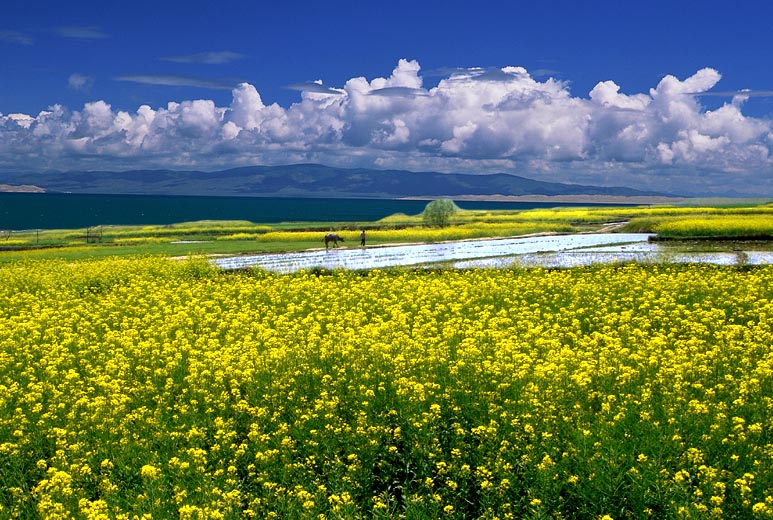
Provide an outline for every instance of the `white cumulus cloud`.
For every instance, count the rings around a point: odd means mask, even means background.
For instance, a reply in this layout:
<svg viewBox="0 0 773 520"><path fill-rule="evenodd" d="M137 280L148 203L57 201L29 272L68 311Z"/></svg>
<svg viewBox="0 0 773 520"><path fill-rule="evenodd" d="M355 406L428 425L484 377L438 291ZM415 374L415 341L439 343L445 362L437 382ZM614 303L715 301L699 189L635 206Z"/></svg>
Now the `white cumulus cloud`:
<svg viewBox="0 0 773 520"><path fill-rule="evenodd" d="M289 106L265 105L256 87L246 82L233 87L231 102L225 107L207 99L170 102L164 107L141 106L133 112L114 110L107 101L93 101L74 111L56 104L38 115L0 114L0 169L48 169L164 167L209 169L256 163L320 162L333 165L471 172L501 171L548 179L657 189L707 191L736 182L755 182L773 194L772 131L770 120L743 115L744 96L739 95L715 110L705 110L699 99L722 79L720 73L707 67L684 79L668 75L646 93L626 93L614 80L603 79L585 96L571 94L568 83L551 78L539 80L522 67L455 70L432 87L425 87L418 61L400 60L389 76L370 79L355 76L339 88L329 88L319 81L291 86L301 92L299 101ZM71 76L74 88L87 80Z"/></svg>

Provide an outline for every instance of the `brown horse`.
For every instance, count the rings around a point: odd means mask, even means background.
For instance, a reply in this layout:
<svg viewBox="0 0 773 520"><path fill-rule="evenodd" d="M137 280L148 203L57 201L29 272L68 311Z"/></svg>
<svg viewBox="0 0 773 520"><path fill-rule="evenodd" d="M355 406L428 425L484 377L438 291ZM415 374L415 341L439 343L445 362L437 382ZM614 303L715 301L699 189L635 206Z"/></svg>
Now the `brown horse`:
<svg viewBox="0 0 773 520"><path fill-rule="evenodd" d="M337 234L335 233L329 233L325 235L324 240L326 248L327 250L330 242L333 242L334 247L338 247L338 242L344 242L344 239Z"/></svg>

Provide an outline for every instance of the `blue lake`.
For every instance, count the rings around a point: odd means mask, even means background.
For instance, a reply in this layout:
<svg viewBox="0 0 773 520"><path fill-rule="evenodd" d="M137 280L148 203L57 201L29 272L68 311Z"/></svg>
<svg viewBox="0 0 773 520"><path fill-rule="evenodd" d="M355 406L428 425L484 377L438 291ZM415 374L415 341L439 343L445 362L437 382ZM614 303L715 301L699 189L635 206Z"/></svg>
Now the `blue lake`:
<svg viewBox="0 0 773 520"><path fill-rule="evenodd" d="M351 221L374 221L396 213L415 215L422 212L428 201L381 199L324 199L302 198L223 197L116 195L0 193L0 230L51 229L74 229L102 225L160 225L203 220L244 220L261 223ZM584 204L546 202L542 203L461 201L456 204L463 209L526 209L563 206L589 206Z"/></svg>

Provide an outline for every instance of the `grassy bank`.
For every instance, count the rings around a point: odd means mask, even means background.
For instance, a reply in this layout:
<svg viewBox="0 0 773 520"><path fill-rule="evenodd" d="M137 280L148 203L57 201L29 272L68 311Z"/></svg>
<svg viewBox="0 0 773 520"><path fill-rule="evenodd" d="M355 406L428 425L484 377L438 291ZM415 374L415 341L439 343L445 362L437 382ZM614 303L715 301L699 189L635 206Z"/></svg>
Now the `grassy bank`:
<svg viewBox="0 0 773 520"><path fill-rule="evenodd" d="M87 229L14 232L0 232L0 262L34 258L77 258L137 255L177 256L211 254L229 254L292 251L323 247L322 238L326 232L335 231L345 238L344 245L359 244L359 231L366 228L368 245L376 245L403 242L428 242L490 237L518 236L535 233L571 233L600 230L610 223L628 222L620 231L657 233L659 237L678 239L711 238L756 239L773 237L773 204L727 206L640 206L538 209L521 211L496 211L462 210L453 215L450 225L441 229L425 226L421 215L398 214L373 222L288 223L268 225L243 221L208 221L159 226L101 226Z"/></svg>

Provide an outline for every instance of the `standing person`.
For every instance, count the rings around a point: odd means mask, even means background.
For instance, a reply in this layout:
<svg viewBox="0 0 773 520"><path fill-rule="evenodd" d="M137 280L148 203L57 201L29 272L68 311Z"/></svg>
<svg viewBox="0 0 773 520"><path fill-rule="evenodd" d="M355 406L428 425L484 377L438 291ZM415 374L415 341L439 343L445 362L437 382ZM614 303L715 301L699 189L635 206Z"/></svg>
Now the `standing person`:
<svg viewBox="0 0 773 520"><path fill-rule="evenodd" d="M364 229L362 229L360 235L360 237L361 247L365 247L366 239L366 233Z"/></svg>

